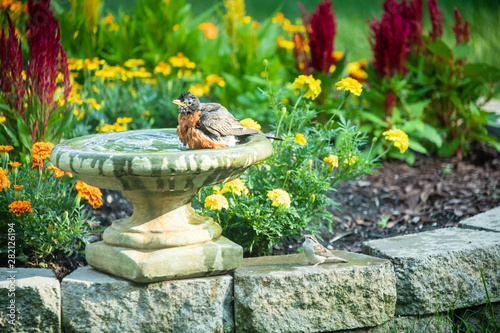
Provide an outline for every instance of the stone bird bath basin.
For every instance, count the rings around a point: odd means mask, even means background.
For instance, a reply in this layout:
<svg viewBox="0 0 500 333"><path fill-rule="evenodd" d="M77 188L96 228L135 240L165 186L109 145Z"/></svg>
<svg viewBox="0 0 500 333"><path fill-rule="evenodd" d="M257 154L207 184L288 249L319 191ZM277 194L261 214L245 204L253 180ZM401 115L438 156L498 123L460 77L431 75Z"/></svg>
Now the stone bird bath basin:
<svg viewBox="0 0 500 333"><path fill-rule="evenodd" d="M149 282L210 275L223 274L238 267L242 260L242 247L221 236L221 227L211 218L197 215L191 207L191 201L202 187L224 183L238 177L249 167L264 160L272 154L272 144L265 137L252 137L246 142L233 147L216 149L194 150L183 147L177 136L175 129L156 129L90 135L63 142L55 146L51 154L51 162L60 169L71 172L87 184L104 189L120 190L135 208L131 217L113 222L104 232L103 241L90 244L86 249L87 263L97 269L138 282Z"/></svg>

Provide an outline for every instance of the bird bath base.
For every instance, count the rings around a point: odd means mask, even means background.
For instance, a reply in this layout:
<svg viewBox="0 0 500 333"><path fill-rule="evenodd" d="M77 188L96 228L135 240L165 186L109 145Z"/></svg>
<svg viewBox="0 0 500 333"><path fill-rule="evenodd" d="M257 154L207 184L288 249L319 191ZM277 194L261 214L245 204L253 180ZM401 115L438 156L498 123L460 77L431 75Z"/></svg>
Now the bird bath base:
<svg viewBox="0 0 500 333"><path fill-rule="evenodd" d="M137 282L150 282L222 274L236 269L242 262L243 250L240 246L221 236L221 227L210 218L196 215L190 203L201 187L220 184L236 178L249 167L266 159L272 152L272 144L264 137L252 137L248 142L232 147L216 149L194 150L184 148L178 139L175 129L147 130L92 135L67 141L56 146L51 153L51 162L60 169L74 173L80 179L90 185L105 189L120 190L135 208L132 217L114 222L103 234L103 241L88 245L86 249L86 261L94 268Z"/></svg>

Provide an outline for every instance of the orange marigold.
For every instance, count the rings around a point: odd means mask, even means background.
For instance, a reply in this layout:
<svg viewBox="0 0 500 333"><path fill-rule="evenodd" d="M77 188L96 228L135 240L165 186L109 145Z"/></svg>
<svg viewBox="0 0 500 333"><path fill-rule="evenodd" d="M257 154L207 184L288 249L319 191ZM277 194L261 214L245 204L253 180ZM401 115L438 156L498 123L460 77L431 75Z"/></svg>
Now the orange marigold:
<svg viewBox="0 0 500 333"><path fill-rule="evenodd" d="M0 152L7 152L14 149L13 146L7 145L0 145Z"/></svg>
<svg viewBox="0 0 500 333"><path fill-rule="evenodd" d="M87 184L82 181L78 180L76 183L75 188L78 192L78 196L79 196L86 199L93 207L95 209L99 208L102 204L102 193L99 188L94 187Z"/></svg>
<svg viewBox="0 0 500 333"><path fill-rule="evenodd" d="M58 168L51 164L46 168L52 170L53 170L55 174L55 178L58 178L64 176L66 174L70 177L72 178L73 177L72 173L65 171L62 170Z"/></svg>
<svg viewBox="0 0 500 333"><path fill-rule="evenodd" d="M52 143L38 142L32 145L32 155L36 155L35 154L39 156L43 159L49 158L50 156L51 150L52 150L54 146Z"/></svg>
<svg viewBox="0 0 500 333"><path fill-rule="evenodd" d="M11 183L7 176L7 170L0 168L0 192L4 189L2 188L8 187L10 188Z"/></svg>
<svg viewBox="0 0 500 333"><path fill-rule="evenodd" d="M12 212L16 214L16 216L20 216L22 214L20 213L28 212L32 213L31 203L28 201L13 201L9 206L9 212Z"/></svg>
<svg viewBox="0 0 500 333"><path fill-rule="evenodd" d="M32 169L38 168L40 171L43 167L43 160L40 156L36 154L32 154Z"/></svg>
<svg viewBox="0 0 500 333"><path fill-rule="evenodd" d="M22 165L21 163L17 162L8 162L8 166L9 164L13 169L17 169L20 165Z"/></svg>

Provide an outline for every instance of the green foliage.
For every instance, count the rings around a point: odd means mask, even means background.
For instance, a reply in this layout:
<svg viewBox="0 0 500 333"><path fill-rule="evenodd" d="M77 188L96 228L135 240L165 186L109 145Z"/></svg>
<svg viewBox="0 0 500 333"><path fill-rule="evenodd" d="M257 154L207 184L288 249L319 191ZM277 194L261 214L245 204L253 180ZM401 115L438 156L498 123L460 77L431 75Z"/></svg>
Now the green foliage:
<svg viewBox="0 0 500 333"><path fill-rule="evenodd" d="M284 88L274 93L269 84L269 90L262 93L268 100L271 107L271 114L275 113L276 121L275 134L285 139L284 141L273 141L274 154L266 161L249 169L241 178L248 189L248 194L244 194L240 187L231 182L215 188L204 188L195 199L194 205L201 208L207 197L213 193L224 194L228 202L228 208L223 210L207 208L203 210L203 214L214 217L222 226L224 235L242 245L252 255L270 254L273 247L281 245L284 239L292 237L298 238L304 230L317 235L325 220L330 231L333 221L332 215L327 208L338 205L327 196L342 181L356 178L368 173L376 166L375 159L360 149L366 143L365 135L360 133L357 127L341 117L339 123L334 126L329 122L324 125L315 121L318 113L310 102L304 102L302 93L290 111L280 102L285 94L292 95ZM290 205L280 204L273 205L273 200L269 198L269 193L277 189L286 191L290 198ZM323 159L334 155L336 163L329 163Z"/></svg>
<svg viewBox="0 0 500 333"><path fill-rule="evenodd" d="M7 165L8 157L3 154L2 159L3 170L8 171L6 176L11 182L11 187L4 187L0 194L0 234L3 235L0 240L0 257L7 258L15 243L16 259L27 265L43 264L41 263L61 253L69 257L83 253L82 245L87 244L90 233L89 222L96 222L96 218L80 203L80 199L74 189L75 180L67 175L57 178L54 171L47 169L50 163L46 163L42 170L32 168L29 159L16 169ZM16 201L28 201L32 211L20 212L18 217L9 206ZM16 191L13 185L23 185L22 189ZM15 237L9 237L12 233Z"/></svg>

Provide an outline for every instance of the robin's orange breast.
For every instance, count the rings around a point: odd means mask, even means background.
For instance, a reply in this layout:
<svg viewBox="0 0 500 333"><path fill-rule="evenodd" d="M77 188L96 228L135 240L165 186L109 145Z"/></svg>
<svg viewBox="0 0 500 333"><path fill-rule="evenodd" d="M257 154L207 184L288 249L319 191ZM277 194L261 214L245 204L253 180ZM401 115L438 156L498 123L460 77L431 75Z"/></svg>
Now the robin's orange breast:
<svg viewBox="0 0 500 333"><path fill-rule="evenodd" d="M196 125L198 122L201 111L198 111L192 114L179 114L178 119L179 124L177 128L177 133L180 140L183 144L188 146L193 149L216 148L228 147L226 145L212 141L208 136L198 129L196 129Z"/></svg>

